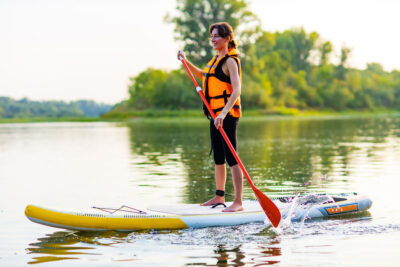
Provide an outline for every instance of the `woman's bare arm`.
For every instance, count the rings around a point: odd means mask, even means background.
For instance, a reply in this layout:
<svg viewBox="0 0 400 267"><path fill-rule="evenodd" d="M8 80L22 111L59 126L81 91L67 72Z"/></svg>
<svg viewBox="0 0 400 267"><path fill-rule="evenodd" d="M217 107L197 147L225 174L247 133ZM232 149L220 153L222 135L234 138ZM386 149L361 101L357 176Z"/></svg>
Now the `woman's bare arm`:
<svg viewBox="0 0 400 267"><path fill-rule="evenodd" d="M190 70L193 74L193 75L199 79L202 79L202 70L200 69L189 61L186 58L183 52L181 51L179 51L178 54L178 58L180 61L179 56L182 56L183 60L185 60Z"/></svg>

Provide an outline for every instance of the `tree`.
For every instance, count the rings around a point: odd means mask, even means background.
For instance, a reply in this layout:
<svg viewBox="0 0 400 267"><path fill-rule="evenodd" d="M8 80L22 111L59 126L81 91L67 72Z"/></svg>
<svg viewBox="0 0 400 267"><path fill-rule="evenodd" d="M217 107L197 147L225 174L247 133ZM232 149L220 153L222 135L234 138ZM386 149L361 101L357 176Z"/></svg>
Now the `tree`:
<svg viewBox="0 0 400 267"><path fill-rule="evenodd" d="M325 65L330 62L329 61L330 58L329 58L331 51L332 53L333 48L332 43L328 41L327 41L323 43L318 47L318 49L320 53L320 60L319 65L321 66Z"/></svg>
<svg viewBox="0 0 400 267"><path fill-rule="evenodd" d="M385 72L382 65L381 64L376 62L371 62L373 63L367 63L367 71L381 75L385 73Z"/></svg>
<svg viewBox="0 0 400 267"><path fill-rule="evenodd" d="M133 78L131 78L132 85L129 86L130 101L130 105L137 109L143 109L154 106L155 97L156 91L162 90L165 86L167 73L161 70L149 68Z"/></svg>
<svg viewBox="0 0 400 267"><path fill-rule="evenodd" d="M315 45L319 37L319 34L315 32L308 34L305 32L304 28L301 28L284 31L286 32L276 34L276 41L275 50L280 50L287 54L291 58L284 58L291 62L292 66L295 71L302 70L307 70L310 65L309 59L311 51L316 48Z"/></svg>
<svg viewBox="0 0 400 267"><path fill-rule="evenodd" d="M352 49L344 46L343 45L341 49L340 64L337 66L336 71L336 77L339 79L344 80L347 72L347 63Z"/></svg>
<svg viewBox="0 0 400 267"><path fill-rule="evenodd" d="M130 98L128 102L129 106L135 109L140 110L151 108L156 109L175 109L199 107L199 100L194 90L192 90L193 86L186 73L181 70L165 71L162 70L149 68L135 77L131 78L132 83L129 87Z"/></svg>
<svg viewBox="0 0 400 267"><path fill-rule="evenodd" d="M254 40L260 28L260 23L255 14L248 10L248 3L244 0L177 0L177 15L172 17L169 13L165 18L166 22L175 24L176 39L184 45L183 48L188 58L197 65L203 65L213 57L214 53L209 42L209 26L214 23L224 21L229 23L232 27L234 31L236 40L241 48L247 49L249 45L248 43Z"/></svg>

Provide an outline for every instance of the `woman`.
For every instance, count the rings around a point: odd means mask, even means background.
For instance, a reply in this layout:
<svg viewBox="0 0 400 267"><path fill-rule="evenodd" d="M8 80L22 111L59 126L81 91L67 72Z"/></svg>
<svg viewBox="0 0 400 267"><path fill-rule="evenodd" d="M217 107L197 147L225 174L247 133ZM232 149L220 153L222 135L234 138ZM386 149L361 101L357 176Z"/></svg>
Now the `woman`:
<svg viewBox="0 0 400 267"><path fill-rule="evenodd" d="M211 43L213 47L218 53L206 66L203 71L188 61L181 50L178 54L178 59L181 55L192 72L196 77L203 80L203 93L217 117L214 120L210 119L210 135L215 165L216 191L216 196L201 205L207 206L225 202L225 189L226 173L225 160L230 167L235 191L235 198L233 204L223 210L225 212L243 211L242 202L243 175L239 166L219 131L219 126L222 126L236 151L237 144L236 131L239 119L241 116L240 97L241 91L241 71L236 42L235 42L232 28L227 22L211 24L209 31L211 35ZM205 108L206 115L210 117L208 113Z"/></svg>

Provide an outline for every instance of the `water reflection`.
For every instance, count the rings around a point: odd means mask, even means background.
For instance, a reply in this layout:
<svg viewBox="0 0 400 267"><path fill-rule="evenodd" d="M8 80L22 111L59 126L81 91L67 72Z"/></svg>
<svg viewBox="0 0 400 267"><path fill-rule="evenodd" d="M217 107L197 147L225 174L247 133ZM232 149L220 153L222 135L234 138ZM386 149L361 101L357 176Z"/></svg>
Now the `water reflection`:
<svg viewBox="0 0 400 267"><path fill-rule="evenodd" d="M27 249L28 254L38 254L44 256L32 257L33 261L27 262L30 264L58 261L80 259L80 255L102 255L98 252L94 252L93 250L99 250L99 247L106 246L112 246L119 243L124 242L124 238L126 238L128 234L124 233L109 231L111 232L82 232L58 231L41 238L38 238L38 242L31 243Z"/></svg>
<svg viewBox="0 0 400 267"><path fill-rule="evenodd" d="M31 243L27 249L28 253L34 255L28 264L34 264L59 261L76 260L87 258L91 258L95 261L100 261L107 253L104 248L109 248L122 250L117 257L114 252L112 262L118 262L148 260L143 252L144 247L162 254L162 248L166 246L172 247L174 251L179 250L182 254L185 250L190 252L191 256L183 258L185 265L210 266L243 266L250 263L265 264L272 264L280 261L270 259L281 255L278 241L274 240L269 244L261 246L251 244L252 240L258 243L262 240L268 241L268 235L257 235L264 226L259 224L250 226L244 235L245 226L189 230L173 230L157 231L153 230L124 233L111 231L107 232L86 232L58 231L38 239L38 242ZM249 248L241 248L246 244L250 244L253 252L245 251ZM208 247L215 247L212 254L208 251ZM206 256L202 253L201 248L206 251ZM131 251L138 251L132 257ZM200 249L201 250L193 255L193 251ZM123 249L125 244L129 244L128 248ZM154 261L154 252L150 256ZM199 258L207 262L198 262ZM164 262L166 266L171 266L168 262ZM258 237L258 241L252 237ZM160 263L159 257L156 262Z"/></svg>
<svg viewBox="0 0 400 267"><path fill-rule="evenodd" d="M351 165L355 158L370 158L379 157L379 151L386 148L385 143L398 134L397 130L400 126L400 119L377 117L354 118L294 119L283 119L279 120L263 119L247 119L240 122L238 133L239 143L239 154L256 185L264 192L274 194L292 193L298 191L311 192L326 190L332 184L347 184L347 179L351 174ZM212 158L208 156L209 148L208 125L207 120L158 120L154 121L129 123L131 147L132 153L146 157L145 165L157 165L168 164L178 159L183 164L186 175L185 196L185 203L200 203L214 194L214 179ZM226 192L233 193L233 188L228 176ZM245 188L245 197L252 197L252 192L249 188Z"/></svg>
<svg viewBox="0 0 400 267"><path fill-rule="evenodd" d="M272 265L276 264L280 262L280 256L282 255L282 251L280 245L279 247L280 243L278 240L271 242L270 246L261 246L260 249L260 256L257 256L251 259L256 263L257 264L253 266L259 266Z"/></svg>
<svg viewBox="0 0 400 267"><path fill-rule="evenodd" d="M375 226L368 223L371 219L370 214L366 212L359 214L321 220L315 220L308 223L306 227L302 228L300 223L294 223L294 231L286 232L279 234L271 225L253 224L225 227L214 227L199 229L167 230L153 230L137 231L129 233L111 231L107 232L84 232L58 231L40 238L26 249L32 257L28 264L42 263L55 261L82 260L98 261L103 263L108 260L112 265L112 262L138 262L138 264L145 262L151 266L155 265L160 266L243 266L247 265L254 266L274 265L281 262L282 254L282 240L295 240L301 237L310 237L328 235L349 236L398 231L400 226L396 225L391 228L384 226ZM171 257L182 264L171 265L167 260Z"/></svg>
<svg viewBox="0 0 400 267"><path fill-rule="evenodd" d="M279 258L282 254L279 240L271 242L268 246L258 246L256 249L258 250L254 253L250 253L246 252L246 247L244 250L242 247L243 245L236 246L231 248L225 245L218 245L216 250L214 252L219 255L216 258L217 262L214 266L244 266L250 264L253 266L261 266L272 265L276 264L280 262Z"/></svg>
<svg viewBox="0 0 400 267"><path fill-rule="evenodd" d="M186 181L184 193L185 203L198 203L204 200L208 196L215 193L214 177L212 165L212 158L208 156L210 145L208 134L208 122L203 120L186 120L161 120L133 123L129 124L131 145L132 153L145 156L146 160L143 164L149 168L153 165L157 165L171 163L170 155L179 155L179 160L183 165ZM227 190L233 192L233 186L228 183Z"/></svg>
<svg viewBox="0 0 400 267"><path fill-rule="evenodd" d="M27 248L28 254L43 254L46 256L32 257L33 261L27 262L30 264L58 261L64 260L79 259L79 257L66 257L66 255L77 255L85 253L76 250L83 250L92 249L92 248L80 246L73 246L80 241L76 239L75 234L68 232L56 232L54 233L42 238L39 238L37 242L29 244L31 247Z"/></svg>
<svg viewBox="0 0 400 267"><path fill-rule="evenodd" d="M241 260L245 258L245 253L239 248L242 246L238 246L231 249L228 248L224 245L218 245L216 250L214 252L219 255L216 257L217 261L216 266L229 266L231 262L232 263L236 266L243 266L246 264Z"/></svg>
<svg viewBox="0 0 400 267"><path fill-rule="evenodd" d="M241 120L239 127L239 153L254 182L262 191L272 194L325 191L360 191L368 189L376 194L371 196L378 208L353 217L351 215L333 219L307 222L302 229L299 223L294 226L297 231L279 235L272 229L261 224L177 231L146 231L127 234L115 232L97 233L60 231L45 236L30 244L26 250L31 256L30 264L49 262L71 263L77 260L82 266L88 261L98 261L122 265L124 261L143 263L158 266L180 260L179 265L231 266L283 264L298 257L284 241L288 240L307 252L302 242L306 239L315 244L322 242L336 245L332 250L335 258L338 254L334 250L355 236L367 236L357 244L357 253L363 253L364 244L382 240L379 235L386 233L399 233L398 205L393 205L393 199L398 187L398 167L396 159L399 155L400 118L370 117L366 118L328 119L285 119L281 120L255 119ZM164 186L157 178L169 180L183 189L183 196L178 198L181 203L200 203L214 194L214 179L212 158L208 156L209 149L208 122L204 120L170 120L136 121L129 124L130 163L133 168L141 170L141 187L130 189L129 194L136 193L149 185L158 187L149 190L160 192ZM320 256L321 249L316 249L302 258L304 265L313 265L325 259L326 255ZM251 189L247 186L244 193L246 198L254 198ZM227 191L233 193L232 185L228 177ZM344 255L346 260L352 260L351 256ZM89 182L81 187L93 186ZM70 168L80 168L79 164Z"/></svg>

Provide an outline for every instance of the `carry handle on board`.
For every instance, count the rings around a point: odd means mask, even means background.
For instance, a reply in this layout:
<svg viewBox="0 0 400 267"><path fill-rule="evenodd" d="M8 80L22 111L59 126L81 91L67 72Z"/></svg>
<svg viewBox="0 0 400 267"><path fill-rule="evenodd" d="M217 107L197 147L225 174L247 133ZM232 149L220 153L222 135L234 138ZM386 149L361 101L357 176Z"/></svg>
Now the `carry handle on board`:
<svg viewBox="0 0 400 267"><path fill-rule="evenodd" d="M235 150L222 127L219 125L219 130L225 141L232 153L239 165L246 178L258 200L262 208L274 227L278 227L279 223L281 219L281 214L278 208L273 201L264 194L258 189L256 188L251 179L250 176L244 166ZM211 108L204 95L201 88L198 84L194 78L185 61L181 55L179 55L179 59L183 64L190 77L196 88L196 90L199 94L213 119L215 119L215 114Z"/></svg>

